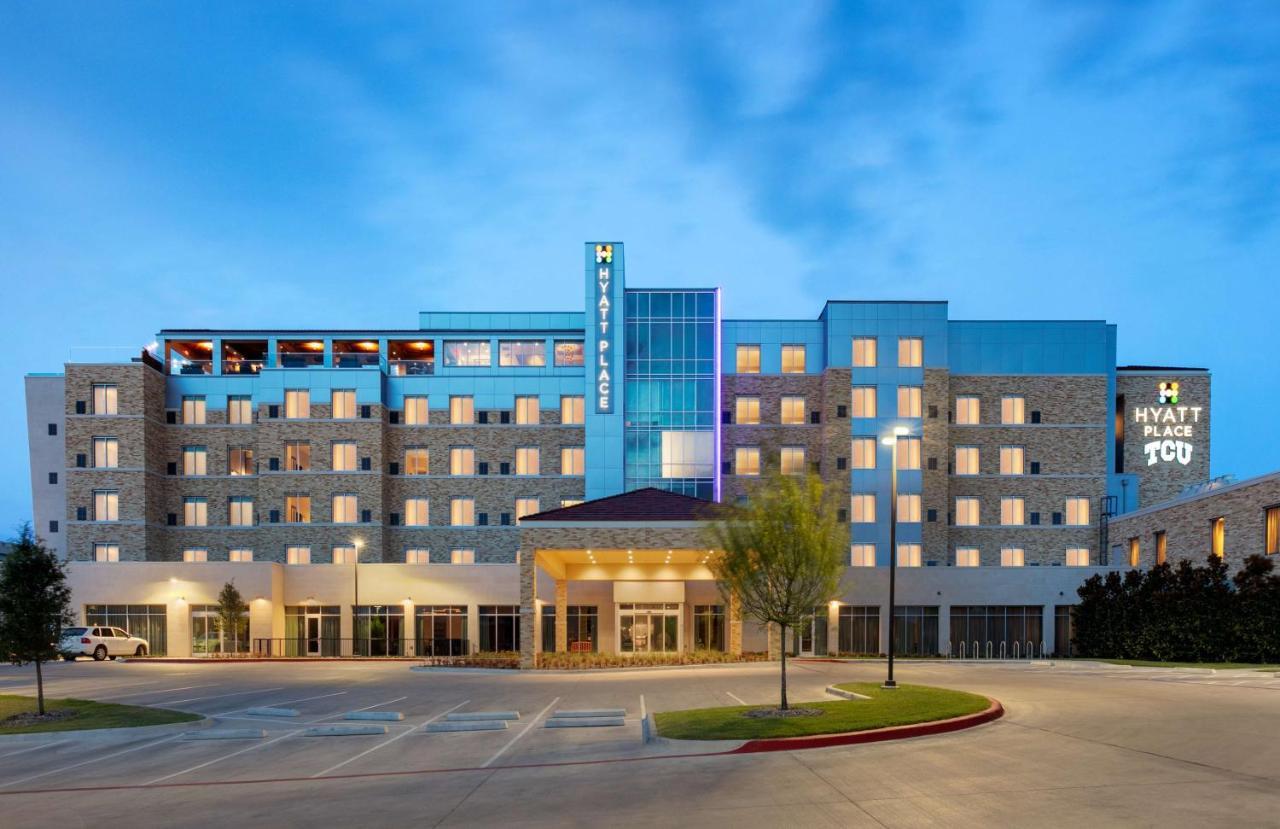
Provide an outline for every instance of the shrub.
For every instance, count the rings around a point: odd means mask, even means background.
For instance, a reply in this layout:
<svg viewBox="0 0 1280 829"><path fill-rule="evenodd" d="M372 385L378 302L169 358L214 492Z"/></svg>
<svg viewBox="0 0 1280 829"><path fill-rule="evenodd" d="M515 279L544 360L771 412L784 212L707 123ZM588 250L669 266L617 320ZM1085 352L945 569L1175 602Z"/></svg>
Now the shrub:
<svg viewBox="0 0 1280 829"><path fill-rule="evenodd" d="M1073 645L1077 656L1195 662L1265 662L1280 659L1280 576L1273 574L1274 563L1264 556L1249 556L1242 570L1229 579L1227 566L1221 558L1211 555L1203 566L1183 559L1175 568L1165 563L1147 570L1092 576L1077 590L1082 602L1074 608Z"/></svg>
<svg viewBox="0 0 1280 829"><path fill-rule="evenodd" d="M582 653L542 653L538 655L538 667L546 669L583 669L693 665L767 661L767 653L744 653L739 656L720 651L701 650L681 653L629 654Z"/></svg>

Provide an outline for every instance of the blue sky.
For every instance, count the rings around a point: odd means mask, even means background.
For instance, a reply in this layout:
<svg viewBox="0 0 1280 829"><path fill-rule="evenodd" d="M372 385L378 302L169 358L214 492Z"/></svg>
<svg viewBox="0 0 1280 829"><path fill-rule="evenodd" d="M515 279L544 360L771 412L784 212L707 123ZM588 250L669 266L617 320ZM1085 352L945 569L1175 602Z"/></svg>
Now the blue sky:
<svg viewBox="0 0 1280 829"><path fill-rule="evenodd" d="M1280 374L1277 302L1280 240L1280 5L1273 2L792 3L771 4L380 4L8 3L0 6L0 279L10 314L0 338L0 378L12 404L0 410L0 527L22 521L30 511L21 377L28 371L57 371L74 346L143 346L160 327L406 326L418 309L572 308L580 289L580 242L597 238L625 239L633 285L725 285L728 315L815 317L824 298L950 299L952 318L1103 318L1120 325L1119 362L1206 365L1214 370L1213 472L1252 475L1280 468L1280 443L1273 433Z"/></svg>

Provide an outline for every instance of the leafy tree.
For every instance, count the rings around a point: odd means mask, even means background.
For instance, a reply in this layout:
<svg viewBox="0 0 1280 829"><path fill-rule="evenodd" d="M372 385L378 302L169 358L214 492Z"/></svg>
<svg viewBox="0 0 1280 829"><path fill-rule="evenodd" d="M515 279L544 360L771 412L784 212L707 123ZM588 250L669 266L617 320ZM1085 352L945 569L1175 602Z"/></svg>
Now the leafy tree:
<svg viewBox="0 0 1280 829"><path fill-rule="evenodd" d="M15 666L34 662L36 669L38 714L45 714L42 662L58 658L58 642L62 628L73 623L70 603L71 591L66 583L65 565L35 538L29 524L23 524L14 545L0 568L0 649Z"/></svg>
<svg viewBox="0 0 1280 829"><path fill-rule="evenodd" d="M232 639L235 646L232 652L238 652L238 640L243 614L249 609L233 582L226 582L219 595L217 609L217 624L221 635L220 650L225 653L228 638Z"/></svg>
<svg viewBox="0 0 1280 829"><path fill-rule="evenodd" d="M775 469L751 486L744 505L721 504L708 530L709 545L722 551L708 562L727 603L737 599L744 615L779 628L782 642L780 709L787 710L786 631L813 616L815 607L824 604L837 593L848 547L846 525L838 519L838 491L824 486L820 478L812 474L801 476L781 475Z"/></svg>

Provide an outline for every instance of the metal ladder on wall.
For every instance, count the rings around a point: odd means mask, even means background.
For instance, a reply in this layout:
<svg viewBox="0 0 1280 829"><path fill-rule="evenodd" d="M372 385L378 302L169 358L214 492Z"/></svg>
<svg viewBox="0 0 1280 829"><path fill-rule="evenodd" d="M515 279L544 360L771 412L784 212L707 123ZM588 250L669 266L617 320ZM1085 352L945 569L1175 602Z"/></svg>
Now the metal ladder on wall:
<svg viewBox="0 0 1280 829"><path fill-rule="evenodd" d="M1101 506L1099 517L1099 541L1098 545L1099 557L1099 564L1105 566L1109 565L1109 519L1115 514L1117 506L1117 498L1113 495L1107 495L1100 498Z"/></svg>

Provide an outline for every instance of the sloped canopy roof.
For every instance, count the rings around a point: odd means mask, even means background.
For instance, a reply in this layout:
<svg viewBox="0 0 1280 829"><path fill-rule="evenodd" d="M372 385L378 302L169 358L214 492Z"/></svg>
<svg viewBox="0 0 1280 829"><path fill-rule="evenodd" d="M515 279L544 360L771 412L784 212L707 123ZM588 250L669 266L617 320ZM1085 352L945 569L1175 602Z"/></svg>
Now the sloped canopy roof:
<svg viewBox="0 0 1280 829"><path fill-rule="evenodd" d="M538 522L681 522L710 520L714 502L650 487L526 516L520 519L520 523Z"/></svg>

